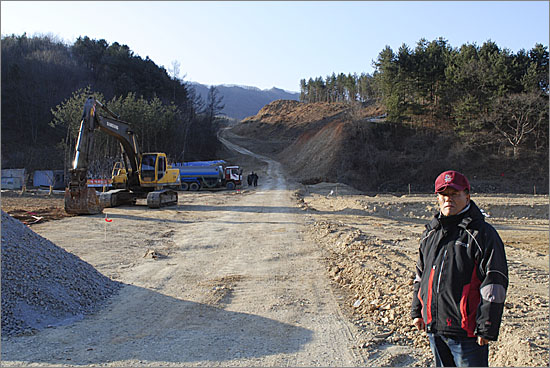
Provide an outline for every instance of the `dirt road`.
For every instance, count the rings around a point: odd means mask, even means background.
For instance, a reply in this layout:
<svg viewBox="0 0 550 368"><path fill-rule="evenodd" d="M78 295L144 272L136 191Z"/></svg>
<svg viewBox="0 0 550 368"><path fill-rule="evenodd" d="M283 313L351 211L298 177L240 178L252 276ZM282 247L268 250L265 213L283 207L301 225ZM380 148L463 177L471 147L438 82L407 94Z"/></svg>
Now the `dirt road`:
<svg viewBox="0 0 550 368"><path fill-rule="evenodd" d="M203 365L216 366L353 366L365 364L360 351L352 348L355 342L355 327L344 317L330 288L320 249L304 238L304 218L275 162L268 161L260 177L260 187L249 190L190 193L181 193L178 206L152 211L145 206L106 209L105 213L112 222L105 222L105 215L72 217L33 226L33 230L93 265L102 273L126 285L102 312L71 325L43 330L35 335L19 337L2 341L2 365L153 366Z"/></svg>
<svg viewBox="0 0 550 368"><path fill-rule="evenodd" d="M45 329L33 335L2 339L2 365L7 366L381 366L426 366L432 363L425 334L412 329L409 316L411 286L419 236L436 207L432 195L364 194L340 184L296 185L286 179L281 167L274 161L243 149L226 141L226 145L240 151L238 161L248 171L259 172L259 187L234 191L181 192L178 206L156 210L147 209L144 203L138 206L106 209L104 215L71 217L30 225L33 230L91 264L100 272L125 285L101 312L70 325ZM491 215L488 219L499 231L506 245L510 271L510 284L499 341L490 345L490 364L496 366L540 366L548 364L548 196L481 195L473 193L472 198ZM8 198L2 200L2 207L15 209L23 205L22 198ZM50 200L59 206L59 198Z"/></svg>

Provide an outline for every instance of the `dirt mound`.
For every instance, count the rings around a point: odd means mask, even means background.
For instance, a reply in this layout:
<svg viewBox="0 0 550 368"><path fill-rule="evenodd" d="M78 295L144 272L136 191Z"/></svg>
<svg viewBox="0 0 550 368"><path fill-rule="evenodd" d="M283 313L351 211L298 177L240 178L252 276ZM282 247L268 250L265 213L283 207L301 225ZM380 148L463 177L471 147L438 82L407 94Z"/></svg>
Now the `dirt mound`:
<svg viewBox="0 0 550 368"><path fill-rule="evenodd" d="M356 176L363 180L364 172L353 172L355 163L361 157L350 157L350 140L357 132L352 123L356 121L363 123L376 119L384 113L382 106L374 103L365 104L333 103L322 102L314 103L302 103L295 101L278 100L271 103L262 108L257 115L245 119L231 130L232 133L254 139L257 142L249 142L249 148L275 158L283 163L293 179L306 184L313 184L325 181L331 182L342 182L362 188L350 176Z"/></svg>
<svg viewBox="0 0 550 368"><path fill-rule="evenodd" d="M232 129L234 133L259 138L278 139L282 137L293 140L298 139L302 133L315 131L320 129L326 124L337 121L347 121L355 119L364 119L384 114L381 106L373 103L352 105L348 103L339 102L331 103L326 102L304 103L292 100L277 100L265 106L255 115L244 119Z"/></svg>
<svg viewBox="0 0 550 368"><path fill-rule="evenodd" d="M277 100L265 106L254 116L243 119L241 123L254 122L252 121L267 123L279 123L284 122L287 124L306 124L333 117L349 110L349 105L342 103L316 103L306 104L291 100Z"/></svg>
<svg viewBox="0 0 550 368"><path fill-rule="evenodd" d="M360 318L360 324L372 330L376 337L362 347L367 349L377 350L380 344L388 342L399 345L410 345L424 354L420 360L426 365L430 363L429 346L427 340L415 330L411 323L409 306L406 301L410 299L413 276L408 266L410 261L398 244L366 234L358 229L324 221L314 222L311 228L319 243L324 245L330 255L327 259L327 270L333 281L349 291L349 304L353 310L354 315Z"/></svg>
<svg viewBox="0 0 550 368"><path fill-rule="evenodd" d="M383 115L385 111L381 105L373 103L364 104L358 103L354 105L342 102L336 102L330 103L326 102L304 103L292 100L276 100L262 108L256 115L245 118L240 122L244 124L255 122L274 124L283 124L287 126L300 125L305 125L321 121L326 121L337 117L349 119L351 117L357 119L361 119Z"/></svg>
<svg viewBox="0 0 550 368"><path fill-rule="evenodd" d="M1 290L2 324L1 331L3 335L27 334L39 329L61 325L82 319L84 315L96 312L107 298L119 289L120 284L102 275L90 265L74 255L65 251L46 239L35 233L19 221L2 211L1 227Z"/></svg>
<svg viewBox="0 0 550 368"><path fill-rule="evenodd" d="M327 124L318 130L309 130L304 133L286 149L279 154L279 160L289 168L289 172L294 179L305 184L315 184L317 183L337 180L343 182L347 182L341 178L345 163L343 160L345 153L342 149L344 146L346 138L344 122L336 121Z"/></svg>
<svg viewBox="0 0 550 368"><path fill-rule="evenodd" d="M304 134L306 137L321 129L328 124L348 114L349 107L344 104L332 104L324 103L306 104L295 101L283 100L277 100L263 107L257 115L246 118L231 129L231 133L256 140L257 142L247 142L244 146L255 151L275 158Z"/></svg>

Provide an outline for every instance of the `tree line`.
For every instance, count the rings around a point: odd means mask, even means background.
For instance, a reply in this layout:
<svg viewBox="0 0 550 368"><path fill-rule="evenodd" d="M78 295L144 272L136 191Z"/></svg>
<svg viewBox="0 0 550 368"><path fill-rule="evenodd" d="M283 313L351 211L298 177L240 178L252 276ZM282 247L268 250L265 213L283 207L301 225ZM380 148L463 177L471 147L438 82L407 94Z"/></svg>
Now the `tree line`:
<svg viewBox="0 0 550 368"><path fill-rule="evenodd" d="M373 63L375 70L372 74L340 74L301 80L300 101L305 102L327 101L364 102L371 100L381 101L386 108L388 120L394 122L409 122L416 123L429 121L442 126L451 126L458 135L472 141L480 138L477 133L483 132L486 139L497 138L510 146L514 156L518 156L520 147L527 145L538 152L548 149L548 132L549 58L548 47L538 44L528 51L522 49L514 54L510 50L499 48L497 44L489 40L481 45L465 44L458 48L451 47L446 40L439 38L430 42L425 39L419 41L414 49L404 44L395 52L387 45Z"/></svg>
<svg viewBox="0 0 550 368"><path fill-rule="evenodd" d="M360 75L348 73L348 74L341 73L337 75L333 73L324 79L322 77L310 78L307 82L304 78L300 82L300 102L340 102L357 101L364 102L374 99L378 97L374 82L373 76L367 73L361 73Z"/></svg>
<svg viewBox="0 0 550 368"><path fill-rule="evenodd" d="M128 46L114 42L110 44L103 39L95 40L85 36L68 45L49 35L29 36L23 35L3 36L1 45L2 105L2 167L24 167L29 170L42 169L57 169L65 166L74 146L85 100L89 96L95 97L135 128L142 150L166 152L173 161L213 159L219 144L215 133L218 115L223 106L215 88L211 88L207 101L202 100L189 85L179 77L179 64L174 62L170 71L158 66L148 56L144 59L134 54ZM118 143L101 134L97 134L95 152L98 158L115 156L119 152Z"/></svg>

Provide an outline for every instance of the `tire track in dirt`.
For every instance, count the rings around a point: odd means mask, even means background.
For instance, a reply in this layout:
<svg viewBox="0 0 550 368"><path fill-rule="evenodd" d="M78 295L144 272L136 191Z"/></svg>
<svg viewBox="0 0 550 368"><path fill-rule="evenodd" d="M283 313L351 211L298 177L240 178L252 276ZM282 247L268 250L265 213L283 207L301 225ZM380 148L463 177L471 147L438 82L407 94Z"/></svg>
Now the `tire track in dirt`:
<svg viewBox="0 0 550 368"><path fill-rule="evenodd" d="M269 244L272 250L264 249L263 256L271 268L270 274L277 282L276 290L271 294L275 296L275 303L268 307L270 311L301 326L313 326L315 339L312 343L313 353L311 347L299 353L297 357L289 361L276 360L274 365L352 365L361 364L362 360L361 355L348 348L354 345L352 327L341 314L329 287L322 266L319 262L319 255L310 243L305 242L302 233L303 221L300 217L300 212L293 202L282 172L280 164L264 156L258 155L225 141L227 146L254 157L267 163L265 179L253 195L267 197L261 201L266 204L268 214L261 213L268 218L265 223L274 224L269 231L260 231L262 239L258 239L257 246ZM243 288L235 293L234 303L244 294L242 290L256 290L257 288ZM250 269L261 270L267 266L247 264ZM312 361L303 360L303 353ZM266 242L266 236L275 239ZM268 275L258 275L263 278Z"/></svg>

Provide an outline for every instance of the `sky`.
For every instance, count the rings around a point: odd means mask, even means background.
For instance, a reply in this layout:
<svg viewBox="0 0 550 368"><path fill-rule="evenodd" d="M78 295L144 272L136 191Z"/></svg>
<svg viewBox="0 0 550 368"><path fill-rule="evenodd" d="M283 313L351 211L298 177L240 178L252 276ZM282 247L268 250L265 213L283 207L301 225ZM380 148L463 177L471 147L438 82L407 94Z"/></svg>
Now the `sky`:
<svg viewBox="0 0 550 368"><path fill-rule="evenodd" d="M413 49L421 38L432 41L442 36L451 47L458 48L464 44L481 45L490 39L501 48L516 53L522 49L529 51L537 43L549 46L549 1L1 1L1 35L51 35L70 46L79 36L127 45L138 57L148 58L172 72L175 61L179 64L179 77L188 82L196 82L208 85L243 85L266 89L274 87L299 92L301 79L324 77L336 73L374 73L373 62L387 45L396 52L403 43Z"/></svg>

